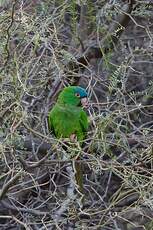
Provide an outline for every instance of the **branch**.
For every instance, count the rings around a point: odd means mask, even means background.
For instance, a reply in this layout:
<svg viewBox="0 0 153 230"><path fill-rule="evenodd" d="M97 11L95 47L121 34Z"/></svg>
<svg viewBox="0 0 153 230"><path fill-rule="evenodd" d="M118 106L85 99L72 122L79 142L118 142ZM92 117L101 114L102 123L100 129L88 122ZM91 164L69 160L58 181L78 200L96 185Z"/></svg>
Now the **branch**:
<svg viewBox="0 0 153 230"><path fill-rule="evenodd" d="M24 150L32 152L30 151L34 150L37 151L38 155L40 153L42 157L43 155L45 160L47 156L46 155L51 150L52 153L54 151L53 146L50 142L49 144L48 141L52 142L52 140L53 139L46 137L48 139L44 140L45 139L44 137L42 141L40 138L42 137L38 138L32 138L29 136L23 138L20 144L16 143L14 145L15 150ZM136 135L132 138L127 138L127 142L130 147L132 147L136 145L140 145L138 146L143 147L143 141L139 135ZM60 144L64 146L69 148L71 146L65 145L67 144L63 141L59 141ZM112 146L116 146L116 142L115 141L113 142L109 142ZM150 136L150 139L148 137L148 141L152 138ZM20 159L21 161L22 163L22 159ZM68 143L68 140L64 140L67 141ZM84 151L87 152L87 150ZM36 134L38 137L37 133ZM43 158L42 161L43 163Z"/></svg>
<svg viewBox="0 0 153 230"><path fill-rule="evenodd" d="M118 18L114 24L111 28L108 34L103 40L102 42L102 46L100 47L88 47L86 50L83 55L76 59L76 62L74 62L74 60L68 63L67 68L69 70L73 71L77 73L79 70L80 69L84 70L86 66L88 66L89 63L91 59L96 58L94 59L100 58L104 57L102 56L113 50L119 41L119 39L121 35L127 26L129 22L131 19L129 16L133 9L133 6L135 2L136 1L132 0L126 6L126 7L125 11L119 12L121 13ZM79 82L79 76L73 78L74 81L73 84L78 84Z"/></svg>
<svg viewBox="0 0 153 230"><path fill-rule="evenodd" d="M2 200L4 196L5 196L7 192L11 187L13 185L14 185L15 182L19 179L23 172L22 170L20 171L12 178L5 184L3 186L1 190L0 191L0 200Z"/></svg>
<svg viewBox="0 0 153 230"><path fill-rule="evenodd" d="M17 3L17 0L14 0L13 5L12 3L11 16L11 21L9 25L8 26L7 31L6 29L7 36L6 45L5 43L5 48L4 48L6 52L6 56L4 64L0 72L1 73L4 69L8 62L10 57L9 44L10 38L11 36L10 31L13 25L14 21L15 7Z"/></svg>
<svg viewBox="0 0 153 230"><path fill-rule="evenodd" d="M16 206L13 206L6 201L3 201L1 202L3 207L13 211L20 212L29 213L30 214L42 216L41 215L45 216L50 214L47 212L42 212L37 210L26 208L22 208L15 205Z"/></svg>

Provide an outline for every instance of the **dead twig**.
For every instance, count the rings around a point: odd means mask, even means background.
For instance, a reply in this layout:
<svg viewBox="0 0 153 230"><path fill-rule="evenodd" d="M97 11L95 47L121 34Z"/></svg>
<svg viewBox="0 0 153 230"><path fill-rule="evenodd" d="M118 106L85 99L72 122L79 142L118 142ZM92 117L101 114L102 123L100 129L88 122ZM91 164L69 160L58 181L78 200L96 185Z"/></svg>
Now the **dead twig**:
<svg viewBox="0 0 153 230"><path fill-rule="evenodd" d="M22 169L21 171L20 171L13 177L4 185L3 186L1 190L0 191L0 199L1 201L4 197L4 195L5 197L8 191L16 182L21 176L23 173Z"/></svg>

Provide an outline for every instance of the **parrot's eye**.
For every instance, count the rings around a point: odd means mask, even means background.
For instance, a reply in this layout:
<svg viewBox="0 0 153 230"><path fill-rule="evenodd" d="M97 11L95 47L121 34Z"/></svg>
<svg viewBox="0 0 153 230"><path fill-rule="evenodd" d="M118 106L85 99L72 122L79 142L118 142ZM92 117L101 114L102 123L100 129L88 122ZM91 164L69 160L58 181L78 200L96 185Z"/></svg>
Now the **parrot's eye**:
<svg viewBox="0 0 153 230"><path fill-rule="evenodd" d="M80 98L80 94L78 93L74 94L77 95L75 96Z"/></svg>

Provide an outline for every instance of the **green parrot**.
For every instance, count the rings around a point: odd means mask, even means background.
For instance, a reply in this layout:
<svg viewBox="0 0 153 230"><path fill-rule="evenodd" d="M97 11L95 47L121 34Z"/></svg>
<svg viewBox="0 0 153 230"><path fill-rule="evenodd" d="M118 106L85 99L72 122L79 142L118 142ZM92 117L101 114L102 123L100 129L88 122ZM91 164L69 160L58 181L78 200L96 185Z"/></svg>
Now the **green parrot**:
<svg viewBox="0 0 153 230"><path fill-rule="evenodd" d="M87 100L88 95L85 89L81 87L77 86L71 86L64 88L62 92L59 95L56 103L52 109L49 114L49 127L53 132L57 138L68 138L72 142L76 142L76 141L81 145L86 135L86 133L88 129L88 118L87 114L83 109L83 108L88 106L88 98ZM76 181L80 191L83 192L83 177L82 173L81 164L79 163L75 163L75 171L76 171L75 175Z"/></svg>

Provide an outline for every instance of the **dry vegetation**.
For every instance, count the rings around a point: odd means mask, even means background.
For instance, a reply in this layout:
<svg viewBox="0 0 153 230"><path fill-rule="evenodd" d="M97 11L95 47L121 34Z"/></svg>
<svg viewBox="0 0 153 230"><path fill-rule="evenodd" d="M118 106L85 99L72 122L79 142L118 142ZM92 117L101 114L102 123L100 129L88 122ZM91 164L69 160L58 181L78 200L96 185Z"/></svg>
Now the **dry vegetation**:
<svg viewBox="0 0 153 230"><path fill-rule="evenodd" d="M5 1L0 0L0 7L0 229L42 229L88 229L117 230L153 230L153 148L152 144L153 116L153 25L153 1L115 0L101 0L77 1L73 0L43 1L38 0L28 1L21 0ZM83 202L83 208L80 204L80 195L77 190L75 194L70 193L70 185L72 185L71 171L72 160L70 156L75 151L71 145L66 153L63 148L62 141L57 140L48 129L47 116L49 111L56 100L59 90L68 85L80 85L87 88L90 96L90 107L88 111L91 125L83 148L78 150L83 167L85 196Z"/></svg>

